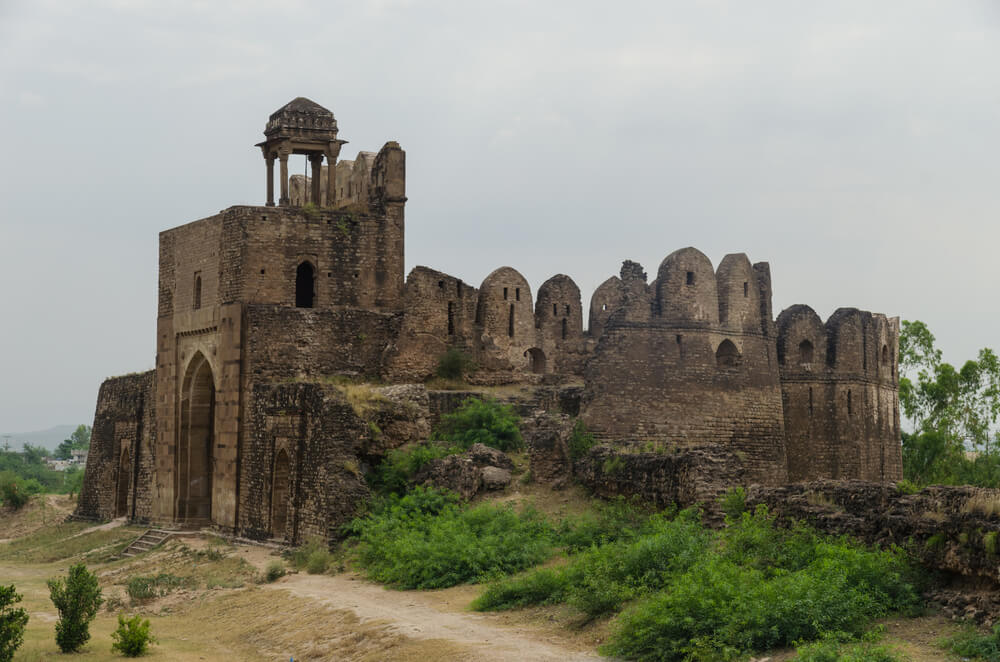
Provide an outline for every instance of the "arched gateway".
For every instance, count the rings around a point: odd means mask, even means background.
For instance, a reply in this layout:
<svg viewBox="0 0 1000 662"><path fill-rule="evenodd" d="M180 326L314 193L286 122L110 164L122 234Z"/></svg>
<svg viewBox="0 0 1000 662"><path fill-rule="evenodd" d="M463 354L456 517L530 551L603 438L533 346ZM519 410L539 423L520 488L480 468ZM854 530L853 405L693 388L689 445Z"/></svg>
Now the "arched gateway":
<svg viewBox="0 0 1000 662"><path fill-rule="evenodd" d="M175 471L176 488L175 519L185 523L195 524L211 522L212 510L212 496L215 390L211 367L204 355L199 352L192 359L186 371L180 395L179 441L176 458Z"/></svg>

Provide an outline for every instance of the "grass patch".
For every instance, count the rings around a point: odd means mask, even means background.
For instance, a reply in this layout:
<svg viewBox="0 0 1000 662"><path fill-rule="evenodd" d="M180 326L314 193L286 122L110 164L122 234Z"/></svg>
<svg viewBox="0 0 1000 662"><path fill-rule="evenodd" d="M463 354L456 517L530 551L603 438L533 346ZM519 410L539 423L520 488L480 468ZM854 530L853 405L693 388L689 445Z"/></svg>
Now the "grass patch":
<svg viewBox="0 0 1000 662"><path fill-rule="evenodd" d="M994 494L978 493L969 498L963 506L963 512L970 513L980 513L987 516L994 516L1000 513L1000 497Z"/></svg>
<svg viewBox="0 0 1000 662"><path fill-rule="evenodd" d="M941 641L941 646L964 658L971 658L988 662L1000 662L1000 625L995 625L990 633L984 635L974 628L970 627L956 634Z"/></svg>
<svg viewBox="0 0 1000 662"><path fill-rule="evenodd" d="M88 562L108 561L123 549L144 530L133 527L119 527L80 533L93 525L81 522L68 522L57 525L41 529L25 537L0 545L0 560L8 560L26 563L47 563L84 555Z"/></svg>
<svg viewBox="0 0 1000 662"><path fill-rule="evenodd" d="M344 382L335 384L341 392L356 415L360 418L364 419L382 403L386 401L385 396L372 385L365 383L356 383Z"/></svg>
<svg viewBox="0 0 1000 662"><path fill-rule="evenodd" d="M400 588L442 588L491 578L516 572L544 561L551 555L556 534L545 518L529 508L518 514L512 508L486 504L471 507L461 504L457 496L446 492L418 487L405 496L392 495L377 502L369 515L354 520L344 529L357 540L353 555L369 578Z"/></svg>

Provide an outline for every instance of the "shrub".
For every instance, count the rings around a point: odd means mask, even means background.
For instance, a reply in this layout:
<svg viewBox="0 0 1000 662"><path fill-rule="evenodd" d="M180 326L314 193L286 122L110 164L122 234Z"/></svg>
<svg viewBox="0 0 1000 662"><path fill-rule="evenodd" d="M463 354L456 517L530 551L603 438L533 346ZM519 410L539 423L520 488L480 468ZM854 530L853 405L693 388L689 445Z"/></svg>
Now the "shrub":
<svg viewBox="0 0 1000 662"><path fill-rule="evenodd" d="M592 434L588 432L583 421L579 419L575 422L568 443L569 456L572 461L578 460L585 456L590 449L597 444L597 440Z"/></svg>
<svg viewBox="0 0 1000 662"><path fill-rule="evenodd" d="M14 605L22 600L22 596L15 591L15 585L0 586L0 662L10 662L15 652L23 642L24 631L29 618L24 608L15 608Z"/></svg>
<svg viewBox="0 0 1000 662"><path fill-rule="evenodd" d="M439 377L445 379L461 379L469 372L475 370L475 363L467 354L455 348L450 348L439 357L435 373Z"/></svg>
<svg viewBox="0 0 1000 662"><path fill-rule="evenodd" d="M370 515L353 520L344 530L357 537L355 553L359 564L371 579L402 588L441 588L517 572L545 560L551 554L554 532L542 516L530 509L518 514L511 508L488 504L469 507L459 503L456 495L418 487L404 497L392 495L378 502Z"/></svg>
<svg viewBox="0 0 1000 662"><path fill-rule="evenodd" d="M996 556L997 552L997 531L990 531L983 535L983 544L985 550L989 556Z"/></svg>
<svg viewBox="0 0 1000 662"><path fill-rule="evenodd" d="M797 646L795 662L903 662L903 658L899 657L885 646L868 643L848 643L841 640L846 638L839 632L814 643Z"/></svg>
<svg viewBox="0 0 1000 662"><path fill-rule="evenodd" d="M156 583L153 577L136 576L129 579L126 589L128 595L133 604L135 603L153 599L157 597Z"/></svg>
<svg viewBox="0 0 1000 662"><path fill-rule="evenodd" d="M32 495L41 491L41 486L35 479L25 480L20 478L11 471L5 471L0 474L0 496L7 507L17 510L21 508L29 502Z"/></svg>
<svg viewBox="0 0 1000 662"><path fill-rule="evenodd" d="M127 619L120 613L118 619L118 627L112 634L113 643L111 648L113 652L119 652L128 657L137 657L143 655L151 644L155 644L156 640L150 633L150 621L142 619L139 614Z"/></svg>
<svg viewBox="0 0 1000 662"><path fill-rule="evenodd" d="M719 498L720 507L725 516L731 520L738 518L746 511L746 490L741 486L737 486L727 490L726 493Z"/></svg>
<svg viewBox="0 0 1000 662"><path fill-rule="evenodd" d="M607 501L595 503L596 514L589 513L578 517L563 520L560 527L560 539L570 553L575 553L597 544L603 544L620 540L630 540L640 534L649 523L649 510L636 499L628 499L623 496L618 496Z"/></svg>
<svg viewBox="0 0 1000 662"><path fill-rule="evenodd" d="M310 574L322 574L326 572L332 563L332 555L327 549L317 549L308 556L305 566L306 571Z"/></svg>
<svg viewBox="0 0 1000 662"><path fill-rule="evenodd" d="M294 568L301 570L305 569L310 574L323 574L333 562L333 557L326 542L323 538L317 536L307 539L305 543L292 551L290 555L290 560Z"/></svg>
<svg viewBox="0 0 1000 662"><path fill-rule="evenodd" d="M533 605L551 604L563 602L567 599L570 581L575 575L566 568L558 569L543 568L531 571L523 575L491 583L482 594L471 603L471 609L478 611L493 611L513 609Z"/></svg>
<svg viewBox="0 0 1000 662"><path fill-rule="evenodd" d="M503 405L492 399L481 400L477 398L469 397L454 412L444 415L434 433L434 439L450 442L466 450L476 443L482 443L505 452L522 449L524 444L518 425L519 418L510 405Z"/></svg>
<svg viewBox="0 0 1000 662"><path fill-rule="evenodd" d="M1000 662L1000 625L995 625L989 634L981 634L975 629L971 627L942 641L942 645L956 654L965 658L978 658L988 662Z"/></svg>
<svg viewBox="0 0 1000 662"><path fill-rule="evenodd" d="M368 476L368 482L374 490L385 493L405 493L414 474L430 461L452 454L460 453L463 449L453 446L448 446L433 442L429 442L393 450L388 453L385 458Z"/></svg>
<svg viewBox="0 0 1000 662"><path fill-rule="evenodd" d="M920 486L909 480L903 479L896 484L897 492L901 494L916 494L921 490Z"/></svg>
<svg viewBox="0 0 1000 662"><path fill-rule="evenodd" d="M56 626L56 643L64 653L76 651L90 639L89 624L96 615L103 600L96 575L88 571L83 563L79 563L70 567L67 579L50 579L47 583L50 590L50 597L60 616Z"/></svg>
<svg viewBox="0 0 1000 662"><path fill-rule="evenodd" d="M286 569L284 564L278 561L273 561L268 564L263 576L264 582L271 583L286 575Z"/></svg>

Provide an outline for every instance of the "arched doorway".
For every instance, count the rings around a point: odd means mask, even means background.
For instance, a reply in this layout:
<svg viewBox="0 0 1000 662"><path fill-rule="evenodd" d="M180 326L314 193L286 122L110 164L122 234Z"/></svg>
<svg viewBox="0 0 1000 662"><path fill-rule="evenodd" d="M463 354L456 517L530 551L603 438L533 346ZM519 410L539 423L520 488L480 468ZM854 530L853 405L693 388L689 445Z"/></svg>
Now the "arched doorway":
<svg viewBox="0 0 1000 662"><path fill-rule="evenodd" d="M525 352L525 356L529 358L529 365L532 373L539 374L544 374L546 371L546 358L544 352L539 348L530 348Z"/></svg>
<svg viewBox="0 0 1000 662"><path fill-rule="evenodd" d="M286 538L286 532L289 489L289 460L287 452L282 448L275 458L272 477L271 520L271 530L273 538Z"/></svg>
<svg viewBox="0 0 1000 662"><path fill-rule="evenodd" d="M116 494L115 517L127 516L129 486L131 481L131 469L130 456L127 448L122 450L118 471Z"/></svg>
<svg viewBox="0 0 1000 662"><path fill-rule="evenodd" d="M199 352L192 358L184 377L180 400L179 440L176 458L176 497L175 516L177 520L193 523L207 523L211 522L215 391L212 370L206 358Z"/></svg>

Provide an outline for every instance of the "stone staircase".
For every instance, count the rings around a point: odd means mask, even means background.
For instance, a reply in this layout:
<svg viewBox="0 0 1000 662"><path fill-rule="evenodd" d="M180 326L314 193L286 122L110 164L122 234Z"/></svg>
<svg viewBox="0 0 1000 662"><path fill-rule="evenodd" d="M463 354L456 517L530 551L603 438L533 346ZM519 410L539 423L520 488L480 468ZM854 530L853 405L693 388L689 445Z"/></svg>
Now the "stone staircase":
<svg viewBox="0 0 1000 662"><path fill-rule="evenodd" d="M124 549L118 557L121 558L132 557L152 549L166 541L172 535L171 531L153 528L148 530L141 536Z"/></svg>

